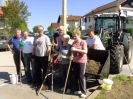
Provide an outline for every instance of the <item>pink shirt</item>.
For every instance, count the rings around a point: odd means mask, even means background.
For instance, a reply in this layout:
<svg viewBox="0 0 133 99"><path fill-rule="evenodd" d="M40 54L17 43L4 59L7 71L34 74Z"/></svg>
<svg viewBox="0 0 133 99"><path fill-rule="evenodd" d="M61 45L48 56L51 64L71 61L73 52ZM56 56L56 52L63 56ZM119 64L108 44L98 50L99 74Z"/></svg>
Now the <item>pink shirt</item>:
<svg viewBox="0 0 133 99"><path fill-rule="evenodd" d="M73 62L82 63L86 63L87 61L87 54L83 54L75 51L73 53L74 59L73 57ZM76 42L74 41L72 45L72 46L78 49L83 49L84 46L88 47L87 46L87 44L85 40L81 40L81 42Z"/></svg>

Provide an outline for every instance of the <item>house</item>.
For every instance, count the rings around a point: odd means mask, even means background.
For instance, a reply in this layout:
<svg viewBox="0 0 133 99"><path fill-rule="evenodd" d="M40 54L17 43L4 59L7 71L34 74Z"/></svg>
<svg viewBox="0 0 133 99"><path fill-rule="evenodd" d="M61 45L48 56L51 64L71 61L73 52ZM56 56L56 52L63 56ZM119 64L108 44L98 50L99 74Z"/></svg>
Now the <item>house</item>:
<svg viewBox="0 0 133 99"><path fill-rule="evenodd" d="M60 23L51 23L51 26L55 27L57 29L60 25Z"/></svg>
<svg viewBox="0 0 133 99"><path fill-rule="evenodd" d="M5 26L4 22L0 19L0 29L3 29ZM0 8L0 17L4 14L1 7Z"/></svg>
<svg viewBox="0 0 133 99"><path fill-rule="evenodd" d="M128 18L128 16L133 16L133 0L116 0L114 1L109 3L101 6L91 11L83 16L85 19L85 30L86 30L94 26L94 16L93 18L94 14L111 13L112 11L112 13L114 12L118 12L119 7L121 9L121 13L125 14Z"/></svg>
<svg viewBox="0 0 133 99"><path fill-rule="evenodd" d="M3 14L2 8L0 6L0 16L4 15Z"/></svg>
<svg viewBox="0 0 133 99"><path fill-rule="evenodd" d="M72 30L76 27L80 26L79 22L82 16L77 16L71 15L67 15L67 23L66 27L68 31ZM57 22L58 23L61 25L62 25L62 17L64 16L60 15L59 16Z"/></svg>

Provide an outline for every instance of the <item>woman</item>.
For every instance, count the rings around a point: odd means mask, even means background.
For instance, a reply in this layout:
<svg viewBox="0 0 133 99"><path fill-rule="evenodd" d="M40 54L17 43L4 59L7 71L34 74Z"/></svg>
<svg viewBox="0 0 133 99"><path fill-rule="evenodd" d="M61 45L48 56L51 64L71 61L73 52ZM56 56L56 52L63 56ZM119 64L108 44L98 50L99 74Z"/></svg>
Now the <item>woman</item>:
<svg viewBox="0 0 133 99"><path fill-rule="evenodd" d="M65 85L66 76L68 71L69 63L70 62L69 59L71 52L70 54L71 49L71 45L69 44L68 43L68 42L70 38L70 36L68 35L63 35L62 41L63 39L63 44L60 45L58 55L59 58L58 58L60 65L60 67L62 75L63 82ZM70 85L70 79L69 78L71 77L68 77L68 79L66 87L67 91L66 89L66 93L70 93L71 92ZM65 90L63 89L65 88L61 88L61 91Z"/></svg>
<svg viewBox="0 0 133 99"><path fill-rule="evenodd" d="M85 76L85 72L87 60L87 46L86 41L85 41L80 38L81 34L81 32L77 29L75 29L72 34L75 41L73 42L71 50L73 54L73 60L72 65L74 72L75 79L75 83L76 91L75 90L74 94L80 94L81 99L82 98L85 98L86 96L86 85Z"/></svg>

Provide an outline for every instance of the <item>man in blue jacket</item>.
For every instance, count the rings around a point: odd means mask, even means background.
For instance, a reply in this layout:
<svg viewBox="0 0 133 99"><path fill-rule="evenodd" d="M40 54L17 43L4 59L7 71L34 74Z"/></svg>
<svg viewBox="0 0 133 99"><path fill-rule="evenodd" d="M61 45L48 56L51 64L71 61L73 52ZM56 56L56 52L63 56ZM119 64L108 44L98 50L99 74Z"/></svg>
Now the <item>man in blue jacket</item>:
<svg viewBox="0 0 133 99"><path fill-rule="evenodd" d="M19 44L22 39L23 41L23 37L21 35L21 30L17 29L16 28L14 33L16 34L14 36L10 38L7 45L9 50L10 50L13 55L14 62L16 66L16 70L18 75L20 75L20 46L19 45L21 44ZM21 50L21 60L24 66L24 70L25 69L25 65L23 55L22 57L23 54ZM13 45L13 49L9 46L12 45ZM25 73L26 75L26 72ZM21 75L22 75L22 74L21 73Z"/></svg>

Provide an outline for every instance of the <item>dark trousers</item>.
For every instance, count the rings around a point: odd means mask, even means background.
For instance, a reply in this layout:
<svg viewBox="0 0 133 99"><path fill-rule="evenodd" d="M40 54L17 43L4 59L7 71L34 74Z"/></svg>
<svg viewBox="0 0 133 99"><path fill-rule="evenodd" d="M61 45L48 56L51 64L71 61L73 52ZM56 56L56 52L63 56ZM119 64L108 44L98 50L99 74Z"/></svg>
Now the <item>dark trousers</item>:
<svg viewBox="0 0 133 99"><path fill-rule="evenodd" d="M65 85L66 77L68 72L69 64L60 64L61 73L62 73L63 87ZM71 73L71 69L70 69L67 82L66 88L70 89L70 80L71 82L70 77Z"/></svg>
<svg viewBox="0 0 133 99"><path fill-rule="evenodd" d="M35 56L35 60L34 58L35 64L35 68L36 78L36 82L40 83L40 85L43 81L45 76L46 76L48 64L48 56L41 57ZM42 71L43 69L43 73L42 75Z"/></svg>
<svg viewBox="0 0 133 99"><path fill-rule="evenodd" d="M16 70L18 75L20 75L20 55L13 55L14 62L16 66ZM25 64L24 59L21 53L21 60L23 64L24 68L25 71ZM27 73L25 72L26 77L27 75Z"/></svg>
<svg viewBox="0 0 133 99"><path fill-rule="evenodd" d="M80 91L84 94L86 94L86 82L85 75L86 63L80 63L72 62L73 72L74 70L75 83L76 91Z"/></svg>
<svg viewBox="0 0 133 99"><path fill-rule="evenodd" d="M32 57L32 53L27 53L29 54L25 53L24 54L24 59L26 67L25 70L27 74L28 79L29 79L34 81L35 77L35 72L34 63L34 59ZM32 71L33 79L31 75L30 65L32 67Z"/></svg>

